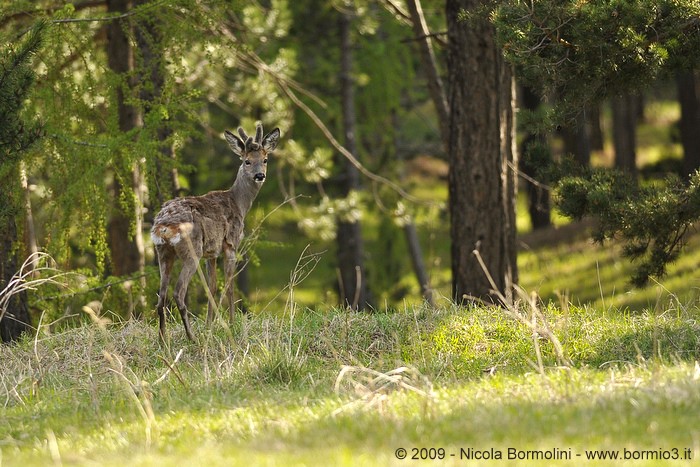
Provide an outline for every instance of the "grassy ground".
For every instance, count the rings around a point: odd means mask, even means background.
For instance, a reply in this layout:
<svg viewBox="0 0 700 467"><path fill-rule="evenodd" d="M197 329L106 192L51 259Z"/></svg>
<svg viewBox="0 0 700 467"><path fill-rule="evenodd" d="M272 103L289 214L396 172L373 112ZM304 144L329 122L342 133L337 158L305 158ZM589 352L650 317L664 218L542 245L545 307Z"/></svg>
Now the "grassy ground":
<svg viewBox="0 0 700 467"><path fill-rule="evenodd" d="M569 453L577 466L591 455L645 455L647 460L632 465L656 465L657 456L700 456L700 432L696 424L700 406L700 369L695 361L700 354L699 309L677 308L654 314L599 313L573 306L563 310L553 306L535 310L524 307L507 314L501 309L448 307L432 310L416 306L388 313L363 314L334 309L323 313L308 310L282 314L262 314L208 331L196 322L197 343L187 343L179 324L170 323L168 347L158 345L154 323L88 324L59 333L43 333L14 347L0 346L0 369L3 407L0 428L0 451L4 465L235 465L245 463L253 465L372 465L416 463L410 456L438 456L440 463L492 465L493 461L474 461L473 456L504 456L498 464L541 465L545 452ZM516 456L530 456L530 461L508 459L509 447ZM396 459L398 448L406 449L409 460ZM593 465L619 465L619 461L596 461ZM690 465L690 460L678 460L672 465Z"/></svg>
<svg viewBox="0 0 700 467"><path fill-rule="evenodd" d="M554 241L550 247L531 249L526 243L519 259L521 283L526 289L538 292L543 298L560 303L572 302L578 305L586 305L598 309L621 309L634 313L650 310L660 311L672 306L694 306L698 303L700 276L697 266L700 262L700 236L694 231L688 236L685 250L676 262L671 264L665 277L655 280L646 288L635 288L628 284L634 265L622 256L622 248L619 243L611 242L601 245L593 244L586 232L588 227L582 225L580 234L567 241Z"/></svg>

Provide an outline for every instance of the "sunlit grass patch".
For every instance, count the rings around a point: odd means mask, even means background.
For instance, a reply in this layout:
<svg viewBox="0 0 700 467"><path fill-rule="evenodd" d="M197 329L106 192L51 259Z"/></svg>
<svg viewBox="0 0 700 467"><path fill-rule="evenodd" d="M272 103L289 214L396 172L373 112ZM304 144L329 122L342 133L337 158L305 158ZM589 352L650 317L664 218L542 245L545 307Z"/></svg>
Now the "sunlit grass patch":
<svg viewBox="0 0 700 467"><path fill-rule="evenodd" d="M29 441L4 438L3 453L5 461L41 465L57 454L63 463L113 465L177 465L182 462L212 465L252 463L316 464L322 457L322 462L338 465L385 465L394 461L397 448L404 447L410 454L414 448L434 446L459 455L461 449L545 449L556 447L582 453L587 449L690 449L695 456L699 453L694 417L700 407L700 394L697 389L700 372L695 364L662 365L652 364L615 365L605 371L558 369L542 375L536 373L488 376L474 381L431 384L429 392L398 389L383 393L380 404L376 399L358 399L356 393L338 394L324 387L314 391L297 389L280 391L266 385L219 399L211 391L209 407L190 407L187 402L172 400L169 409L157 411L151 442L146 442L143 423L133 416L121 421L103 415L94 426L52 430ZM49 445L53 435L54 453ZM448 464L459 462L446 458Z"/></svg>
<svg viewBox="0 0 700 467"><path fill-rule="evenodd" d="M570 301L577 305L587 305L600 310L629 308L633 313L648 310L662 311L670 308L697 307L700 294L700 271L696 266L700 261L700 236L694 230L687 238L686 247L677 260L669 265L666 276L654 281L645 288L633 288L629 282L635 264L622 256L622 246L620 242L609 241L602 245L593 243L589 238L583 237L550 246L521 252L519 259L520 282L527 290L535 290L543 297L561 304Z"/></svg>

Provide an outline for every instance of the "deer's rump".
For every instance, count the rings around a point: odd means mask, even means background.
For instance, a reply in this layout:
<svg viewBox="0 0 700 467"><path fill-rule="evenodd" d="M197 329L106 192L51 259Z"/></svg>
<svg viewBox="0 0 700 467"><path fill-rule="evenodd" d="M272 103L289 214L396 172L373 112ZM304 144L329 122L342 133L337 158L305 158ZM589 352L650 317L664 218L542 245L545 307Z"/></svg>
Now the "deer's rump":
<svg viewBox="0 0 700 467"><path fill-rule="evenodd" d="M164 204L163 207L154 220L154 224L151 230L151 238L156 246L170 246L179 250L182 240L188 238L198 256L209 257L218 257L224 248L236 249L241 239L243 231L242 227L236 232L232 231L231 226L242 225L242 219L239 223L233 219L229 219L221 205L212 203L204 197L187 197L172 200Z"/></svg>

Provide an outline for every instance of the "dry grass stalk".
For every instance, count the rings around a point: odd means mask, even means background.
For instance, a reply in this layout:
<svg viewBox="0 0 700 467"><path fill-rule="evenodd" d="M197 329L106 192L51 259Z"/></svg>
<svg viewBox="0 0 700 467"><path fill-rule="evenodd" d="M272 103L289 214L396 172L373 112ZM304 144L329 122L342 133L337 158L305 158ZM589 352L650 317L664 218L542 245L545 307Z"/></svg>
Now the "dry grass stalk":
<svg viewBox="0 0 700 467"><path fill-rule="evenodd" d="M398 391L409 391L429 399L433 398L433 390L431 382L415 368L404 366L397 368L385 373L361 366L344 365L336 378L334 388L337 393L345 392L350 392L357 398L332 412L334 416L359 405L368 408L376 408L382 412L389 394Z"/></svg>
<svg viewBox="0 0 700 467"><path fill-rule="evenodd" d="M519 301L510 300L498 289L478 250L474 250L473 252L488 280L492 288L492 292L497 296L503 307L504 312L509 316L532 330L534 344L538 362L538 369L542 374L544 370L542 358L538 338L543 337L550 341L554 350L558 365L565 367L569 367L573 365L570 359L567 357L563 346L550 327L545 315L541 311L535 294L530 295L525 290L514 284L514 289L520 299ZM530 317L529 320L527 314L518 306L522 303L526 303L530 311Z"/></svg>
<svg viewBox="0 0 700 467"><path fill-rule="evenodd" d="M42 252L35 252L28 256L20 268L13 276L6 286L0 292L0 321L4 318L10 299L17 294L27 291L35 290L42 285L51 284L63 286L59 279L69 274L61 272L51 265L55 263L49 254Z"/></svg>

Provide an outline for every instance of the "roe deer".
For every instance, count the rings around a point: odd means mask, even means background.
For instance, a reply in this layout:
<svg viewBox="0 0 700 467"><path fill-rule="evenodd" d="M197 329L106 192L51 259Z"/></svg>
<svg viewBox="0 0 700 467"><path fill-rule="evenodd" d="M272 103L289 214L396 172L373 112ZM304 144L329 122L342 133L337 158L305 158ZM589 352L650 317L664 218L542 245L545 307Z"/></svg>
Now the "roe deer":
<svg viewBox="0 0 700 467"><path fill-rule="evenodd" d="M207 270L207 285L213 297L216 292L216 259L223 251L225 281L223 296L228 298L231 314L235 308L233 280L236 268L236 251L243 237L244 219L261 187L266 177L268 156L277 146L280 136L280 130L276 128L264 137L262 125L257 123L255 138L247 136L242 128L238 128L240 138L225 130L225 138L234 153L240 157L242 162L232 187L225 191L213 191L201 196L191 196L174 199L164 203L153 224L151 235L157 254L160 272L160 284L158 302L156 307L159 317L159 331L161 339L165 341L165 306L170 276L175 258L183 260L183 266L174 289L174 299L181 316L188 339L193 340L185 299L188 286L202 258L206 258ZM207 324L213 320L214 304L209 300L207 315Z"/></svg>

